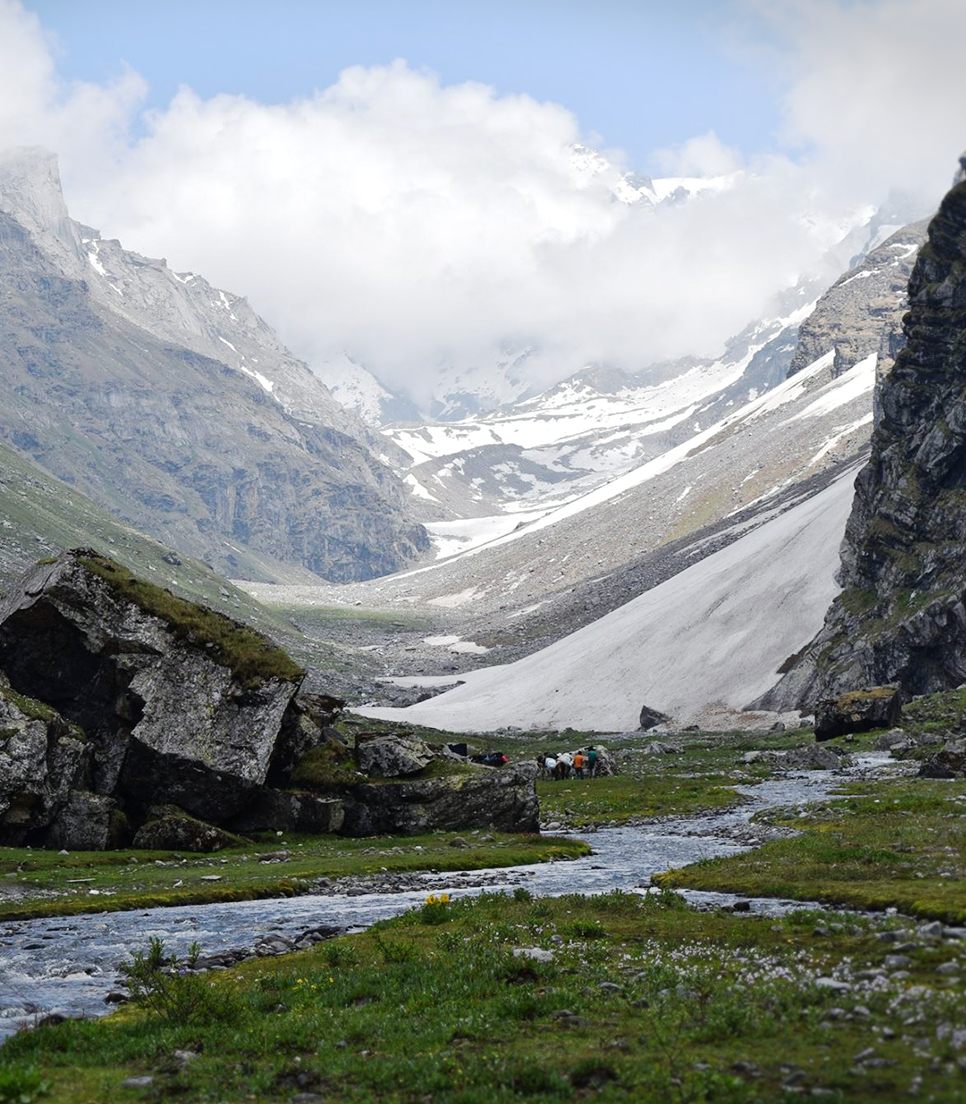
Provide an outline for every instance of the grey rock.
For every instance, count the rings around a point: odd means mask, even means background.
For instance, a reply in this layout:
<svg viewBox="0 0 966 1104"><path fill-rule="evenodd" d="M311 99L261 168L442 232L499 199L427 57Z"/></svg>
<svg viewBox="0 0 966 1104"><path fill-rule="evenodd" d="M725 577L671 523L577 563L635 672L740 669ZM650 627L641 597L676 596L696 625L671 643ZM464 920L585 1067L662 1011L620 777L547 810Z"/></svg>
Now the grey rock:
<svg viewBox="0 0 966 1104"><path fill-rule="evenodd" d="M884 959L884 966L888 969L893 970L903 968L912 964L912 959L905 955L894 954L892 955L886 955Z"/></svg>
<svg viewBox="0 0 966 1104"><path fill-rule="evenodd" d="M173 625L141 609L88 564L105 562L88 550L79 550L33 570L11 589L0 608L0 661L15 688L51 703L99 744L103 733L108 744L123 734L128 744L118 781L118 791L136 798L147 794L152 802L168 802L210 820L220 820L238 810L266 778L275 741L299 684L296 680L273 677L242 688L232 670L201 644L182 638Z"/></svg>
<svg viewBox="0 0 966 1104"><path fill-rule="evenodd" d="M132 842L134 848L148 850L169 850L195 852L214 852L244 843L240 838L215 826L185 814L183 810L171 806L151 809L149 818L137 831Z"/></svg>
<svg viewBox="0 0 966 1104"><path fill-rule="evenodd" d="M345 816L342 833L352 836L377 835L386 833L417 834L433 830L460 830L492 828L512 832L534 832L539 830L539 810L535 789L536 763L519 763L495 771L481 766L466 772L438 778L402 779L381 783L364 783L343 791Z"/></svg>
<svg viewBox="0 0 966 1104"><path fill-rule="evenodd" d="M962 549L966 536L966 473L964 431L966 427L965 368L961 346L961 316L966 304L966 190L961 182L946 195L928 229L928 243L921 249L909 283L909 310L903 322L905 345L877 390L877 419L870 460L857 478L855 497L842 548L841 592L828 612L823 629L807 648L803 659L770 696L778 701L793 697L803 704L860 686L896 683L907 696L954 688L966 681L966 607L962 599L966 578Z"/></svg>
<svg viewBox="0 0 966 1104"><path fill-rule="evenodd" d="M877 750L900 751L915 746L915 740L901 728L896 728L878 735L873 742L873 747Z"/></svg>
<svg viewBox="0 0 966 1104"><path fill-rule="evenodd" d="M72 850L102 850L122 846L124 842L126 821L113 798L82 791L75 789L55 818L47 834L46 843L48 847L63 847Z"/></svg>
<svg viewBox="0 0 966 1104"><path fill-rule="evenodd" d="M924 762L918 773L922 777L946 779L966 777L966 738L948 741L936 754Z"/></svg>
<svg viewBox="0 0 966 1104"><path fill-rule="evenodd" d="M830 989L836 991L850 991L852 987L849 983L834 978L822 976L816 979L815 984L818 988Z"/></svg>
<svg viewBox="0 0 966 1104"><path fill-rule="evenodd" d="M356 759L359 769L370 776L385 778L395 778L418 774L433 762L435 755L425 742L413 736L377 735L359 734L357 738Z"/></svg>
<svg viewBox="0 0 966 1104"><path fill-rule="evenodd" d="M862 732L894 725L901 715L902 697L898 685L887 685L846 692L835 697L821 700L816 708L815 736L817 740L826 740L848 733Z"/></svg>
<svg viewBox="0 0 966 1104"><path fill-rule="evenodd" d="M641 707L639 722L639 728L646 731L662 724L670 723L671 718L667 715L646 705Z"/></svg>
<svg viewBox="0 0 966 1104"><path fill-rule="evenodd" d="M512 953L514 957L524 958L543 963L548 963L553 961L553 952L537 947L518 947L513 949ZM570 1015L570 1013L561 1013L561 1015Z"/></svg>

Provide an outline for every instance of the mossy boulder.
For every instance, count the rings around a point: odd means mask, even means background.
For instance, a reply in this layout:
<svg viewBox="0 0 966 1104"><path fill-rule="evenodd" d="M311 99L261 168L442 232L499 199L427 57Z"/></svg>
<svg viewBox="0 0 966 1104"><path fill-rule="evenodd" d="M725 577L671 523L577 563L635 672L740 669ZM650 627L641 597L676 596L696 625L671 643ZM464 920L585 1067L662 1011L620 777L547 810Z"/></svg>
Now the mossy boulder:
<svg viewBox="0 0 966 1104"><path fill-rule="evenodd" d="M12 589L0 608L0 660L16 693L42 700L68 720L82 727L92 741L99 770L96 787L126 805L175 804L195 815L219 822L236 813L266 780L280 733L300 711L294 700L301 683L302 670L270 641L250 629L138 579L106 557L87 548L61 554L54 563L37 566Z"/></svg>
<svg viewBox="0 0 966 1104"><path fill-rule="evenodd" d="M894 727L901 717L902 695L897 685L887 685L852 691L820 702L815 714L815 735L817 740L823 741L842 735Z"/></svg>
<svg viewBox="0 0 966 1104"><path fill-rule="evenodd" d="M148 818L136 833L132 842L133 847L146 850L167 850L197 852L215 852L225 848L243 845L246 841L237 835L190 816L180 808L169 806L151 808Z"/></svg>

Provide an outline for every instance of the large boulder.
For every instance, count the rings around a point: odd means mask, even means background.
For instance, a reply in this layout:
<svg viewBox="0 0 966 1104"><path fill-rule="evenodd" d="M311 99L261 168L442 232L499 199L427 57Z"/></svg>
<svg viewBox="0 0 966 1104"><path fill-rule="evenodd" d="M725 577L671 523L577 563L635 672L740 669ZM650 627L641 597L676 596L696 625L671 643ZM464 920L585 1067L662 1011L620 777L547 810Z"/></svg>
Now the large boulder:
<svg viewBox="0 0 966 1104"><path fill-rule="evenodd" d="M966 777L966 739L949 740L938 752L923 764L919 771L919 777L944 779L961 778Z"/></svg>
<svg viewBox="0 0 966 1104"><path fill-rule="evenodd" d="M12 590L0 608L0 662L15 689L49 703L66 718L82 727L100 750L98 788L135 805L173 803L198 816L217 821L236 813L266 779L278 737L303 675L283 651L257 632L133 577L121 566L91 550L75 550L33 570Z"/></svg>
<svg viewBox="0 0 966 1104"><path fill-rule="evenodd" d="M436 754L425 742L410 734L400 735L378 733L357 735L356 761L360 770L370 776L380 778L397 778L415 775L426 769L436 759Z"/></svg>
<svg viewBox="0 0 966 1104"><path fill-rule="evenodd" d="M147 850L167 850L197 852L213 852L244 843L239 837L210 824L188 815L181 809L175 806L159 806L149 810L148 818L134 836L133 847Z"/></svg>
<svg viewBox="0 0 966 1104"><path fill-rule="evenodd" d="M671 718L667 715L657 710L650 707L645 704L641 708L639 720L639 729L646 731L663 724L667 724L671 722Z"/></svg>
<svg viewBox="0 0 966 1104"><path fill-rule="evenodd" d="M469 767L447 776L360 784L346 793L343 833L352 837L392 833L417 834L435 830L462 830L488 828L510 832L537 832L539 828L539 809L535 789L536 763L525 762L501 768Z"/></svg>
<svg viewBox="0 0 966 1104"><path fill-rule="evenodd" d="M901 716L902 698L899 688L893 684L847 692L836 697L822 700L817 707L815 718L815 737L821 742L842 735L895 726Z"/></svg>

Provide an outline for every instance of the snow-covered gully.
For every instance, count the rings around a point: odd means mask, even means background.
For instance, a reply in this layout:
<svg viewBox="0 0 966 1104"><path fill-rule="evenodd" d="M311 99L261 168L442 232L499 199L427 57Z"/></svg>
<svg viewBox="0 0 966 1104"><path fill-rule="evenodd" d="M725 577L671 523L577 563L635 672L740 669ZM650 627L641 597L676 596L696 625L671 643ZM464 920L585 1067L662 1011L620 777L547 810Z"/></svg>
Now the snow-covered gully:
<svg viewBox="0 0 966 1104"><path fill-rule="evenodd" d="M426 894L443 888L455 897L525 885L533 894L600 893L617 889L646 893L652 875L711 857L737 853L752 846L747 825L756 812L778 806L798 806L828 798L844 778L883 770L888 757L874 754L859 758L857 765L844 772L796 772L742 789L750 800L733 810L636 826L602 829L592 833L593 855L573 862L535 865L463 874L423 874L424 887L414 891L343 896L338 894L101 914L8 923L0 928L0 1039L51 1011L66 1015L100 1015L110 1010L103 998L117 986L118 965L133 951L144 948L151 937L161 937L169 950L182 954L196 941L207 955L238 947L253 947L261 940L275 936L290 938L314 927L361 928L422 903ZM760 898L749 903L755 912L794 908L801 903ZM726 904L734 900L730 894L685 893L697 903Z"/></svg>

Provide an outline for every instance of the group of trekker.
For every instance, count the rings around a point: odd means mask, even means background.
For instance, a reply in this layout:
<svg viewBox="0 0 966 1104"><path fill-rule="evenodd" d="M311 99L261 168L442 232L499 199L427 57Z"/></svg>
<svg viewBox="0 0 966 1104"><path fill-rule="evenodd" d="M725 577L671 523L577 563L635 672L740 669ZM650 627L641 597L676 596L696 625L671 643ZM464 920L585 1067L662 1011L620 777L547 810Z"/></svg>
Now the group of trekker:
<svg viewBox="0 0 966 1104"><path fill-rule="evenodd" d="M586 751L564 752L558 754L550 753L537 757L545 778L561 780L574 776L578 778L595 777L598 770L599 755L594 746L590 746Z"/></svg>

